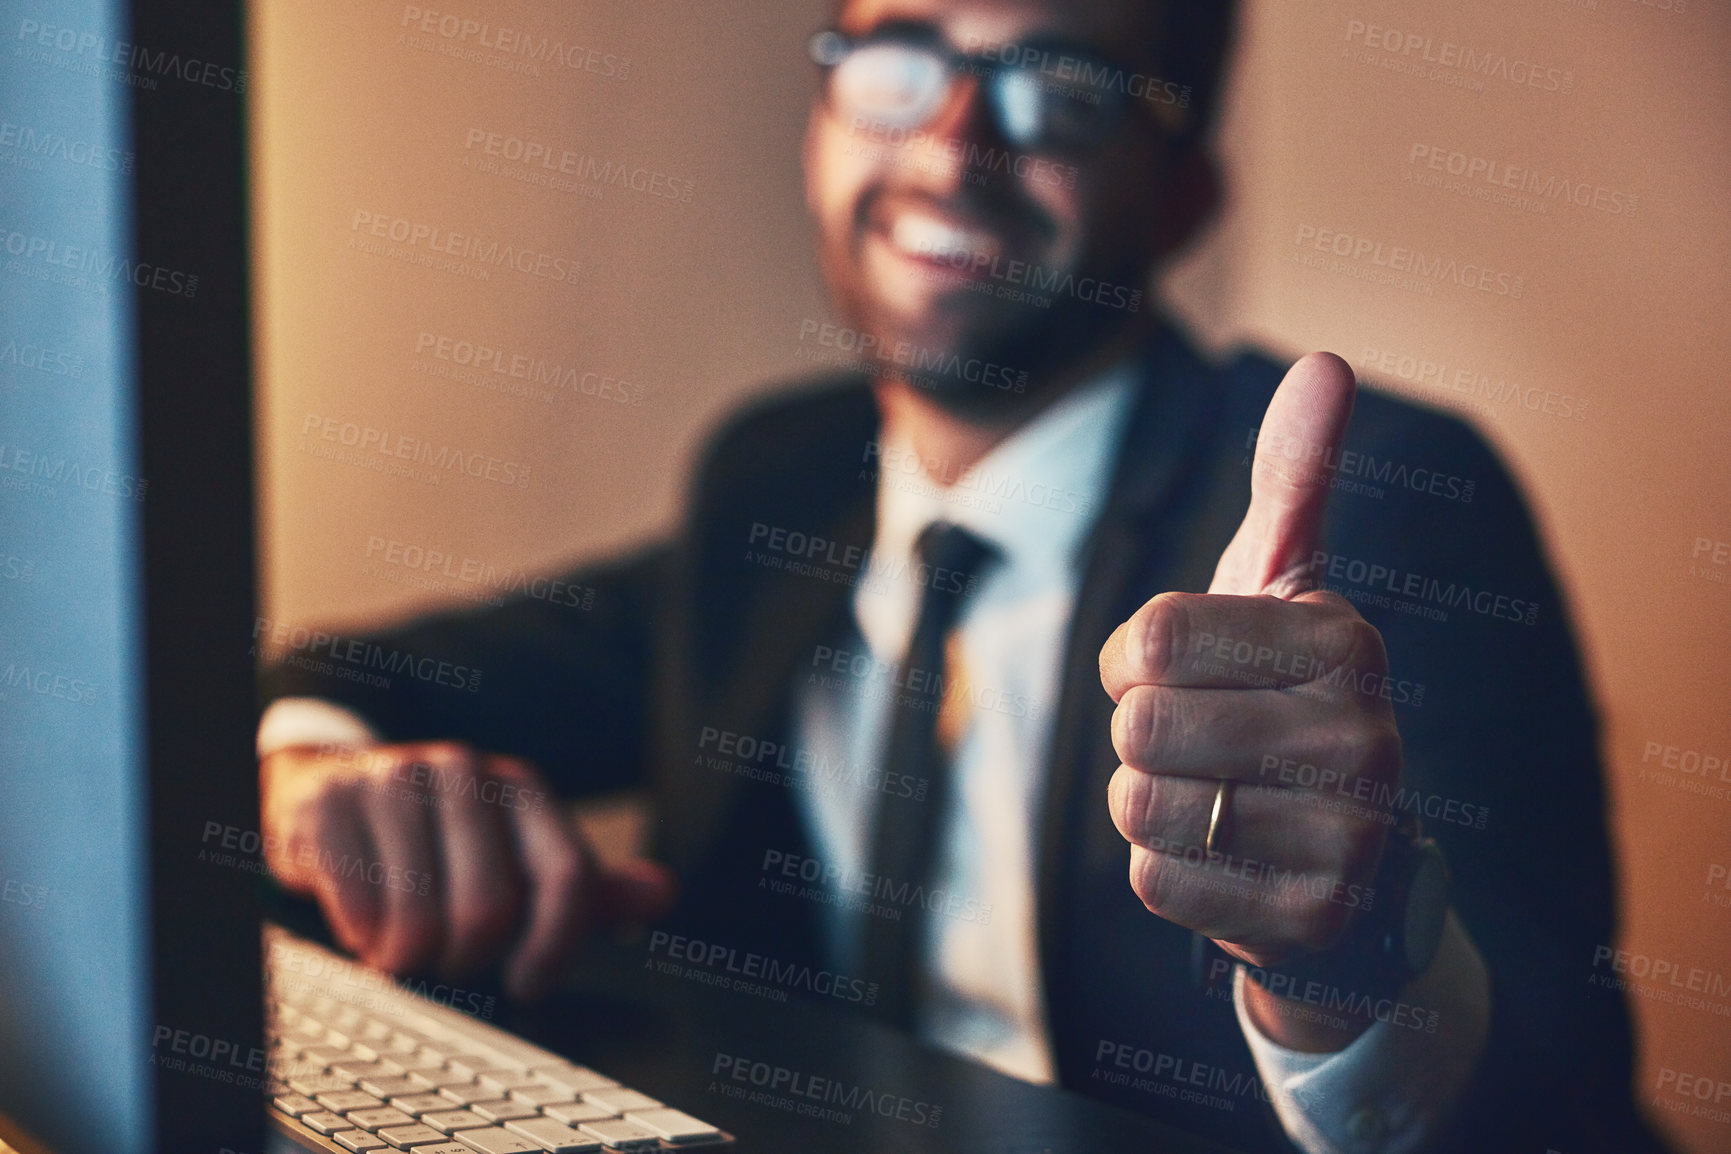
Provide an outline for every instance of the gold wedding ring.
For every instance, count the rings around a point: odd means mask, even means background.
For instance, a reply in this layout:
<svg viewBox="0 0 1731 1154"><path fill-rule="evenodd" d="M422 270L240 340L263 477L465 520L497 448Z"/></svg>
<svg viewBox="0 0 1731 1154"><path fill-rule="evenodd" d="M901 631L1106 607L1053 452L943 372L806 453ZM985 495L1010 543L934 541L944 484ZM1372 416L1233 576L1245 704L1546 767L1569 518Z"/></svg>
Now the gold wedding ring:
<svg viewBox="0 0 1731 1154"><path fill-rule="evenodd" d="M1228 802L1230 788L1233 783L1228 779L1221 779L1214 800L1205 842L1205 852L1211 857L1216 851L1216 843Z"/></svg>

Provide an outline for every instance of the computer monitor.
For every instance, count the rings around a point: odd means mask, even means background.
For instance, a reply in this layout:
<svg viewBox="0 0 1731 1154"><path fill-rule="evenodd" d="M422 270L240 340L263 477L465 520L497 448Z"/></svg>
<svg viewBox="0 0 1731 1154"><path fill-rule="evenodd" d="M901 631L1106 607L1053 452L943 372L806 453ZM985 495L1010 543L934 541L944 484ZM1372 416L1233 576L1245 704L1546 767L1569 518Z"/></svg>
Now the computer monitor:
<svg viewBox="0 0 1731 1154"><path fill-rule="evenodd" d="M240 5L139 0L6 1L0 17L0 411L0 1136L21 1149L77 1154L253 1154L263 1148L257 875L210 851L257 828L256 788L249 773L254 668L247 641L253 603L251 439L244 172L244 71Z"/></svg>

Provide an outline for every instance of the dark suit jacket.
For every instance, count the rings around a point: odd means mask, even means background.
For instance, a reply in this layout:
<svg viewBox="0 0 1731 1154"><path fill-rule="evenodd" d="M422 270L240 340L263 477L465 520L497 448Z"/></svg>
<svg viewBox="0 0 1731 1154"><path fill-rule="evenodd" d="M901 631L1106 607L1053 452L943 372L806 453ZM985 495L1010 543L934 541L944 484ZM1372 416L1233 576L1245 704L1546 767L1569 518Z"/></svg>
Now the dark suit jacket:
<svg viewBox="0 0 1731 1154"><path fill-rule="evenodd" d="M572 795L652 784L658 849L683 877L683 899L667 928L780 960L823 964L817 904L775 896L758 886L765 848L800 850L808 844L789 776L757 780L739 771L793 760L773 753L717 760L719 731L785 746L792 686L809 671L816 645L842 635L852 576L846 547L871 543L878 416L865 381L845 379L777 396L737 415L713 438L694 476L684 525L673 541L571 577L594 594L589 610L523 594L496 608L433 617L373 636L384 651L437 658L482 671L475 693L396 673L388 690L281 664L267 676L266 697L315 694L349 704L392 739L453 738L531 758ZM1631 1106L1631 1030L1621 995L1588 985L1594 946L1614 941L1614 891L1594 718L1564 608L1517 487L1478 435L1448 416L1370 391L1361 392L1329 517L1321 572L1384 634L1405 757L1403 807L1419 807L1454 870L1454 906L1487 961L1493 989L1492 1037L1448 1150L1562 1152L1656 1150ZM1063 672L1037 866L1039 946L1057 1068L1063 1085L1252 1150L1291 1150L1262 1095L1225 986L1198 986L1192 934L1147 912L1127 883L1127 847L1106 812L1106 783L1117 766L1096 655L1113 628L1157 591L1207 589L1215 563L1246 509L1253 437L1282 369L1253 355L1216 368L1165 329L1142 356L1144 385L1124 435L1109 502L1092 533ZM1216 1102L1202 1105L1096 1078L1103 1041L1167 1055L1160 1078L1200 1076ZM760 525L837 542L804 569L779 568Z"/></svg>

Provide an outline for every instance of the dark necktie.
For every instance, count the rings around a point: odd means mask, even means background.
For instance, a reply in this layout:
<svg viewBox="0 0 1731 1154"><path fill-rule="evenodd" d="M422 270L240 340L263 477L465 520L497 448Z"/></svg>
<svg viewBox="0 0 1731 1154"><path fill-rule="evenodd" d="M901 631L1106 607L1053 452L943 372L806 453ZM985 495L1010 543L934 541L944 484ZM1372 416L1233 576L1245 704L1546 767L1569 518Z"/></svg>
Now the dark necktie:
<svg viewBox="0 0 1731 1154"><path fill-rule="evenodd" d="M992 547L960 527L940 522L927 526L915 545L924 585L918 618L898 683L884 769L930 782L924 798L902 797L886 791L880 798L871 855L878 893L901 899L880 903L901 910L901 919L870 915L865 936L866 980L880 983L878 1008L885 1017L910 1030L925 992L923 964L932 926L925 902L937 860L941 818L952 797L951 750L944 747L937 732L940 711L951 691L951 670L945 670L946 643L964 600L978 582L980 567L994 554Z"/></svg>

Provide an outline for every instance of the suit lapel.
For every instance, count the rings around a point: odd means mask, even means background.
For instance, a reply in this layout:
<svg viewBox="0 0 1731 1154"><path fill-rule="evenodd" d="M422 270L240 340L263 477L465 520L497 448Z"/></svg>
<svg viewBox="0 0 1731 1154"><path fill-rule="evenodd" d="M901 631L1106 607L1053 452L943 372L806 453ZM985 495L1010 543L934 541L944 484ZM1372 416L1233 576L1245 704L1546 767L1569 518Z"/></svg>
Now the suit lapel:
<svg viewBox="0 0 1731 1154"><path fill-rule="evenodd" d="M848 454L875 435L875 410L867 397L838 416L834 428L804 430L827 456L791 465L787 475L807 478L802 486L775 485L741 501L729 491L716 520L726 528L691 554L685 629L677 634L680 650L672 664L685 672L676 699L689 705L669 760L688 768L706 726L787 747L792 736L790 692L798 665L809 661L815 646L840 635L848 620L853 582L849 573L763 567L769 551L750 549L752 525L765 524L833 542L841 549L870 546L875 520L875 485L862 481ZM687 865L708 853L721 840L740 836L725 824L739 817L743 793L753 798L743 816L774 837L796 837L801 829L789 787L757 788L736 773L699 770L676 773L678 788L667 798L675 866Z"/></svg>
<svg viewBox="0 0 1731 1154"><path fill-rule="evenodd" d="M1105 809L1105 784L1119 763L1110 740L1111 701L1099 684L1098 653L1107 636L1139 605L1160 591L1208 582L1196 558L1198 521L1215 478L1208 459L1217 454L1221 408L1218 377L1168 328L1153 339L1144 359L1140 398L1125 428L1108 503L1087 543L1087 559L1065 650L1062 685L1040 825L1037 900L1041 966L1061 1081L1072 1085L1077 1071L1065 1069L1066 1055L1080 1054L1092 1040L1074 1041L1088 1026L1076 1011L1074 994L1089 977L1074 960L1111 946L1103 927L1071 924L1069 895L1102 870L1124 871L1128 851Z"/></svg>

